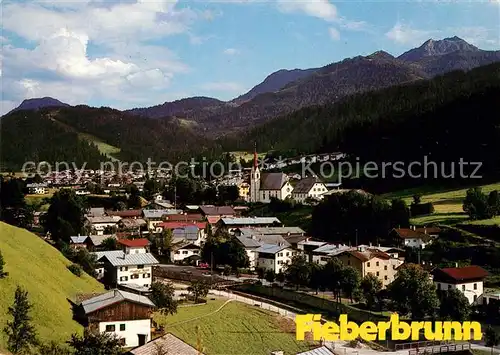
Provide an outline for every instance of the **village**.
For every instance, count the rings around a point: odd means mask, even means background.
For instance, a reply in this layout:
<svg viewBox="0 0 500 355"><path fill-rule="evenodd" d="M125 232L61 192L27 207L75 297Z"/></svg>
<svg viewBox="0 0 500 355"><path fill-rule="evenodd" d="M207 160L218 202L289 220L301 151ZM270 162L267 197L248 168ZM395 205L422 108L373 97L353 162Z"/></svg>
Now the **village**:
<svg viewBox="0 0 500 355"><path fill-rule="evenodd" d="M217 299L237 301L266 309L292 320L295 315L312 310L320 311L327 320L337 313L346 313L357 321L369 319L383 319L387 312L399 311L405 307L414 317L420 310L423 317L436 307L433 296L423 295L422 304L411 305L405 304L421 287L433 285L439 296L453 290L463 296L466 317L475 312L499 312L500 291L486 288L484 284L489 272L477 265L442 267L420 260L420 254L441 239L443 230L437 226L391 227L382 242L358 243L358 236L347 242L326 241L310 236L301 226L285 224L276 215L256 216L249 213L253 206L292 202L299 205L315 205L332 195L348 193L337 184L333 186L323 183L317 176L305 177L292 184L290 176L281 172L261 172L254 152L254 163L249 173L237 187L238 196L232 204L196 204L168 200L160 193L151 194L149 201L141 197L140 207L118 209L87 205L83 217L83 233L67 236L67 246L61 246L61 236L41 233L40 237L60 250L66 257L74 262L75 274L83 271L89 273L105 286L106 292L95 295L77 295L74 299L74 317L84 326L116 337L121 345L129 354L154 355L159 347L167 349L169 354L197 354L204 353L168 331L157 318L158 311L169 307L170 302L204 302ZM373 354L383 348L380 344L317 341L309 344L310 349L296 354ZM72 184L70 178L61 183L58 176L51 176L42 182L26 184L29 195L45 195L49 189L85 198L92 195L84 183ZM418 342L386 345L385 350L400 355L419 347L431 351L445 347L447 351L460 351L466 349L487 349L483 343L431 343ZM140 193L144 191L143 175L132 173L119 182L110 178L101 188L104 194L128 195L124 186L132 183ZM31 229L39 230L48 211L36 211ZM451 317L463 315L457 309L461 299L444 299L440 302L459 302L444 313ZM400 300L392 299L389 291L392 287L408 297ZM269 349L269 354L281 354L288 349ZM414 285L403 285L401 277L409 278ZM390 305L400 302L400 309L391 309ZM355 308L361 300L365 308ZM92 171L86 177L92 181Z"/></svg>

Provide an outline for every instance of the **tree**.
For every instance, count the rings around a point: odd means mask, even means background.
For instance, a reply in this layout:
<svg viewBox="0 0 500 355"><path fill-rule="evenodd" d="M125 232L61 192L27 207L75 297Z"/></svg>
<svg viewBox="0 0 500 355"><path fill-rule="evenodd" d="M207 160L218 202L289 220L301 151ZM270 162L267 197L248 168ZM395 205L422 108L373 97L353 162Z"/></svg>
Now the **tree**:
<svg viewBox="0 0 500 355"><path fill-rule="evenodd" d="M435 310L439 305L439 301L437 296L435 284L429 279L429 274L418 265L408 265L399 271L396 279L388 287L389 294L396 310L403 314L411 313L412 319L417 320L423 319L426 315L433 315Z"/></svg>
<svg viewBox="0 0 500 355"><path fill-rule="evenodd" d="M102 333L85 329L82 337L78 334L73 334L70 341L68 343L74 350L74 355L122 355L122 349L120 345L120 341L116 335L104 332Z"/></svg>
<svg viewBox="0 0 500 355"><path fill-rule="evenodd" d="M156 193L158 189L156 181L152 179L149 179L145 181L143 189L143 195L145 199L149 201L149 200L153 198L154 194Z"/></svg>
<svg viewBox="0 0 500 355"><path fill-rule="evenodd" d="M280 271L276 276L276 281L280 283L286 282L285 281L285 275Z"/></svg>
<svg viewBox="0 0 500 355"><path fill-rule="evenodd" d="M360 287L361 279L359 272L351 266L346 266L348 267L343 268L341 276L341 286L347 298L348 297L352 303L354 295Z"/></svg>
<svg viewBox="0 0 500 355"><path fill-rule="evenodd" d="M52 342L41 344L39 345L38 349L40 354L47 355L71 355L71 353L69 349L61 345L54 341L50 341Z"/></svg>
<svg viewBox="0 0 500 355"><path fill-rule="evenodd" d="M197 303L200 299L204 298L208 295L209 289L209 285L206 283L202 281L193 281L188 289L187 289L190 294L192 294L195 303Z"/></svg>
<svg viewBox="0 0 500 355"><path fill-rule="evenodd" d="M310 270L310 274L309 285L308 285L310 288L315 290L316 294L318 294L319 289L325 286L324 273L324 268L320 265L316 263L311 263L309 264Z"/></svg>
<svg viewBox="0 0 500 355"><path fill-rule="evenodd" d="M174 300L175 292L174 286L170 283L154 282L151 287L151 299L153 303L157 306L161 313L168 315L169 314L175 314L177 311L177 301Z"/></svg>
<svg viewBox="0 0 500 355"><path fill-rule="evenodd" d="M291 258L291 263L285 266L285 270L284 272L286 280L292 284L295 285L297 290L298 290L300 286L308 286L310 279L310 268L305 256L300 255L296 255Z"/></svg>
<svg viewBox="0 0 500 355"><path fill-rule="evenodd" d="M268 269L265 274L265 280L269 282L269 283L273 283L275 281L275 277L276 275L274 271L270 269Z"/></svg>
<svg viewBox="0 0 500 355"><path fill-rule="evenodd" d="M500 195L498 191L494 190L489 193L488 198L488 203L490 210L492 216L496 216L500 214Z"/></svg>
<svg viewBox="0 0 500 355"><path fill-rule="evenodd" d="M409 223L410 213L407 205L405 201L401 199L393 199L391 202L391 226L409 227Z"/></svg>
<svg viewBox="0 0 500 355"><path fill-rule="evenodd" d="M218 187L219 202L223 204L230 204L235 202L239 197L239 190L237 186L233 185L227 186L222 185Z"/></svg>
<svg viewBox="0 0 500 355"><path fill-rule="evenodd" d="M141 200L140 192L136 185L130 185L130 194L127 203L129 208L136 209L141 208L142 205Z"/></svg>
<svg viewBox="0 0 500 355"><path fill-rule="evenodd" d="M31 322L32 320L30 313L32 306L29 302L28 297L28 292L18 286L15 291L14 302L12 306L8 308L8 314L13 318L12 321L8 321L4 331L8 338L7 341L7 349L14 354L20 354L29 351L31 347L38 345L37 336L35 329Z"/></svg>
<svg viewBox="0 0 500 355"><path fill-rule="evenodd" d="M421 203L422 194L418 193L413 195L413 204L417 205Z"/></svg>
<svg viewBox="0 0 500 355"><path fill-rule="evenodd" d="M382 283L373 273L368 273L362 280L360 286L361 290L362 290L367 308L371 310L374 306L377 301L377 295L383 287Z"/></svg>
<svg viewBox="0 0 500 355"><path fill-rule="evenodd" d="M343 272L344 267L341 261L337 258L333 258L327 262L324 267L325 277L328 283L327 283L326 287L332 291L338 302L340 302L340 293L342 288L342 284Z"/></svg>
<svg viewBox="0 0 500 355"><path fill-rule="evenodd" d="M488 203L488 199L486 195L482 191L481 187L473 187L468 190L465 199L463 203L463 210L469 215L471 219L476 220L487 219L492 217L492 212L490 207Z"/></svg>
<svg viewBox="0 0 500 355"><path fill-rule="evenodd" d="M491 354L493 354L493 349L494 347L499 345L500 341L500 334L495 331L491 326L488 326L485 331L484 334L485 344L487 347L491 347Z"/></svg>
<svg viewBox="0 0 500 355"><path fill-rule="evenodd" d="M122 201L118 201L117 203L116 201L115 207L114 209L118 211L122 211L126 209L127 207L127 205Z"/></svg>
<svg viewBox="0 0 500 355"><path fill-rule="evenodd" d="M12 178L7 180L0 176L0 219L7 223L22 228L28 228L33 222L33 209L29 206L27 204L25 200L23 191L24 183L21 179L16 179Z"/></svg>
<svg viewBox="0 0 500 355"><path fill-rule="evenodd" d="M76 263L79 264L86 273L92 276L95 276L95 271L97 267L97 257L95 254L91 253L86 249L85 248L81 248L76 251L76 252L71 260Z"/></svg>
<svg viewBox="0 0 500 355"><path fill-rule="evenodd" d="M201 255L203 260L209 262L213 261L214 265L230 265L234 271L237 267L244 268L249 266L249 258L242 244L237 239L232 237L224 231L217 230L216 235L211 238L207 238L207 239L203 246Z"/></svg>
<svg viewBox="0 0 500 355"><path fill-rule="evenodd" d="M0 249L0 279L4 278L4 277L8 276L8 273L4 271L5 262L4 261L3 256Z"/></svg>
<svg viewBox="0 0 500 355"><path fill-rule="evenodd" d="M84 234L84 216L86 209L86 207L83 199L76 195L75 191L68 189L61 189L55 193L50 200L50 206L42 221L45 230L51 234L51 238L56 241L61 240L67 243L70 241L70 237L79 234Z"/></svg>
<svg viewBox="0 0 500 355"><path fill-rule="evenodd" d="M104 251L113 251L118 249L117 242L117 240L116 239L112 237L108 237L103 240L101 244L101 249Z"/></svg>
<svg viewBox="0 0 500 355"><path fill-rule="evenodd" d="M232 268L230 265L224 265L224 267L223 272L224 276L229 276L231 272Z"/></svg>
<svg viewBox="0 0 500 355"><path fill-rule="evenodd" d="M469 318L471 311L468 299L465 296L462 292L456 289L445 290L440 306L440 316L443 320L447 320L458 321L463 322L469 320Z"/></svg>

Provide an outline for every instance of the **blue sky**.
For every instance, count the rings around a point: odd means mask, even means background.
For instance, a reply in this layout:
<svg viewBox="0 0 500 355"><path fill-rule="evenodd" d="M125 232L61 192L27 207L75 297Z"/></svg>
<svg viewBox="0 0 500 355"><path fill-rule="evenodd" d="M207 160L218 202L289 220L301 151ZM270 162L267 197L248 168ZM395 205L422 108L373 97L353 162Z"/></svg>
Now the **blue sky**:
<svg viewBox="0 0 500 355"><path fill-rule="evenodd" d="M456 35L483 49L500 49L500 4L498 0L481 2L439 1L330 1L326 0L292 1L277 0L261 1L154 1L144 0L110 1L106 0L46 1L4 1L2 11L3 22L2 47L2 114L16 106L25 98L51 96L71 104L84 103L97 106L105 105L121 109L153 105L189 96L208 96L229 100L245 92L276 70L318 67L356 55L366 55L382 49L396 56L430 38L439 39Z"/></svg>

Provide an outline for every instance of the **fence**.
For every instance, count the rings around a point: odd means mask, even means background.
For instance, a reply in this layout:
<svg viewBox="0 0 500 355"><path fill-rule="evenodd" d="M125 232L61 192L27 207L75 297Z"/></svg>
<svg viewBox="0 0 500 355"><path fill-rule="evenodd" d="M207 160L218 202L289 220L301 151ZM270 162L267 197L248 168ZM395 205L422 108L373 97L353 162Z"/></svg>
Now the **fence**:
<svg viewBox="0 0 500 355"><path fill-rule="evenodd" d="M452 352L467 351L471 349L471 343L464 343L462 344L453 344L434 346L421 348L411 349L409 351L409 355L428 354L436 354L447 353Z"/></svg>

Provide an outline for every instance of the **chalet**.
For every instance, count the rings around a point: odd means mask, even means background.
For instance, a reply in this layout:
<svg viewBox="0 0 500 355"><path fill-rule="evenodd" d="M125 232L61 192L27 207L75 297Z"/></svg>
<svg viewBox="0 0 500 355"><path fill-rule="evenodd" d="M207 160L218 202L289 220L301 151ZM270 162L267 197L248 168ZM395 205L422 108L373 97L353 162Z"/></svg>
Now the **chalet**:
<svg viewBox="0 0 500 355"><path fill-rule="evenodd" d="M110 286L117 286L123 284L133 284L147 291L150 287L152 282L152 266L159 264L154 256L148 252L149 241L146 239L135 239L131 240L125 239L118 242L123 246L122 250L96 252L97 261L102 263L104 270L104 274L103 278L105 283Z"/></svg>
<svg viewBox="0 0 500 355"><path fill-rule="evenodd" d="M218 223L221 218L229 218L234 217L236 213L235 213L234 209L230 206L219 206L207 205L203 205L199 207L202 214L207 220L210 224L214 225Z"/></svg>
<svg viewBox="0 0 500 355"><path fill-rule="evenodd" d="M122 217L114 216L103 216L101 217L86 217L86 224L91 228L92 234L102 235L105 234L105 230L109 228L117 228L118 224Z"/></svg>
<svg viewBox="0 0 500 355"><path fill-rule="evenodd" d="M450 268L436 269L432 273L434 282L438 290L445 291L451 289L457 289L465 295L470 304L474 304L483 293L483 281L488 276L488 272L479 266L471 266Z"/></svg>
<svg viewBox="0 0 500 355"><path fill-rule="evenodd" d="M193 255L200 256L200 246L194 244L189 242L182 242L173 245L171 249L171 253L170 257L172 262L180 262L184 260L193 256Z"/></svg>
<svg viewBox="0 0 500 355"><path fill-rule="evenodd" d="M195 225L189 225L187 226L183 226L172 230L172 242L174 243L185 242L189 242L199 246L205 241L206 237L203 229L201 229Z"/></svg>
<svg viewBox="0 0 500 355"><path fill-rule="evenodd" d="M92 330L115 335L120 341L122 346L127 347L135 347L144 345L151 340L151 321L152 313L156 308L153 302L147 297L116 289L109 292L85 300L76 307L75 313L75 318L85 326Z"/></svg>
<svg viewBox="0 0 500 355"><path fill-rule="evenodd" d="M440 232L441 234L441 229L437 227L424 227L420 228L415 228L415 231L428 235L433 239L439 237Z"/></svg>
<svg viewBox="0 0 500 355"><path fill-rule="evenodd" d="M430 235L416 230L414 226L413 228L395 228L390 232L389 236L396 246L403 247L407 247L424 249L427 245L431 243L432 239Z"/></svg>
<svg viewBox="0 0 500 355"><path fill-rule="evenodd" d="M79 236L71 236L70 239L70 247L72 247L74 249L83 248L87 248L87 246L86 242L89 237L87 236L83 236L77 235Z"/></svg>
<svg viewBox="0 0 500 355"><path fill-rule="evenodd" d="M290 263L293 256L298 253L289 247L284 245L283 246L271 244L264 244L255 251L258 253L257 266L263 268L267 270L272 270L276 273L279 273L283 271L284 266Z"/></svg>
<svg viewBox="0 0 500 355"><path fill-rule="evenodd" d="M177 355L205 355L200 352L171 333L168 333L164 335L155 339L144 345L129 351L126 355L156 355L160 354Z"/></svg>
<svg viewBox="0 0 500 355"><path fill-rule="evenodd" d="M310 261L321 265L325 265L331 258L347 250L352 248L348 246L343 244L325 244L317 248L312 250L311 255Z"/></svg>
<svg viewBox="0 0 500 355"><path fill-rule="evenodd" d="M323 196L328 190L324 184L316 177L308 177L300 180L294 187L292 193L292 198L298 202L303 203L308 199L319 200L323 199Z"/></svg>
<svg viewBox="0 0 500 355"><path fill-rule="evenodd" d="M361 277L365 277L369 273L375 275L382 283L383 287L385 287L394 281L396 277L397 271L396 269L404 262L400 259L392 258L390 255L375 248L366 248L361 246L356 248L351 248L336 255L337 258L346 266L352 266L360 273Z"/></svg>
<svg viewBox="0 0 500 355"><path fill-rule="evenodd" d="M220 228L226 228L230 232L238 228L251 227L259 227L278 226L282 226L281 222L278 218L274 217L234 217L230 218L221 218L215 227Z"/></svg>
<svg viewBox="0 0 500 355"><path fill-rule="evenodd" d="M262 243L255 239L246 237L244 236L235 236L236 240L243 246L249 259L249 268L253 270L257 267L257 262L259 253L257 251L262 245Z"/></svg>

